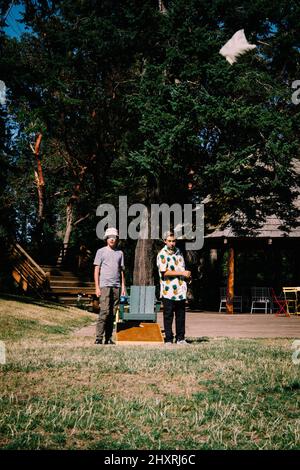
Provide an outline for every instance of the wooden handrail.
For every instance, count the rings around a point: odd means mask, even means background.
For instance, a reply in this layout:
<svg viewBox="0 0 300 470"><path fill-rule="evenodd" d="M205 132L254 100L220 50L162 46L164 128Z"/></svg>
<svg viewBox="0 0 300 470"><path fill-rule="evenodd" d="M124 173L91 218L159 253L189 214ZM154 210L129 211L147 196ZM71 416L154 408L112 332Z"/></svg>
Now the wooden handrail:
<svg viewBox="0 0 300 470"><path fill-rule="evenodd" d="M40 272L43 277L47 276L46 275L46 272L37 264L23 248L17 243L16 242L15 246L33 265L36 269L36 270Z"/></svg>
<svg viewBox="0 0 300 470"><path fill-rule="evenodd" d="M42 297L49 289L49 279L47 274L31 257L18 243L16 243L10 247L9 252L13 270L12 274L15 279L22 288L26 291L28 286L35 291L38 295Z"/></svg>

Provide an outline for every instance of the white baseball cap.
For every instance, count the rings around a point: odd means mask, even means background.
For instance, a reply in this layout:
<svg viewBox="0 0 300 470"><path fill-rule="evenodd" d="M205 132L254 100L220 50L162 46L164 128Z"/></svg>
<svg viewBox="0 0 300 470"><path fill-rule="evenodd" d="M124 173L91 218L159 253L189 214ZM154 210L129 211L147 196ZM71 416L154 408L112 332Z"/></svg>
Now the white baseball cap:
<svg viewBox="0 0 300 470"><path fill-rule="evenodd" d="M110 237L111 236L118 237L118 230L115 228L109 227L111 228L107 228L104 235L104 239L106 239Z"/></svg>

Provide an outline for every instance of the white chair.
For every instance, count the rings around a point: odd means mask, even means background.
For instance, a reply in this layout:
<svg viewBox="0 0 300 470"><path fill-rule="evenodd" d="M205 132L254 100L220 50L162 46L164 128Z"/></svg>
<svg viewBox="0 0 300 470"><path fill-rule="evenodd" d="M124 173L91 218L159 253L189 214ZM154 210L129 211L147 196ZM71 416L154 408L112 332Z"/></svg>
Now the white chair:
<svg viewBox="0 0 300 470"><path fill-rule="evenodd" d="M226 300L227 298L226 293L226 289L225 287L221 287L220 290L220 299L219 312L222 312L224 309L226 312ZM241 313L242 311L242 296L234 296L233 300L233 304L234 310L239 310Z"/></svg>
<svg viewBox="0 0 300 470"><path fill-rule="evenodd" d="M256 311L264 311L265 314L268 314L268 308L271 314L272 312L273 307L272 302L272 297L270 292L270 288L266 287L252 287L251 290L252 303L251 304L251 314Z"/></svg>

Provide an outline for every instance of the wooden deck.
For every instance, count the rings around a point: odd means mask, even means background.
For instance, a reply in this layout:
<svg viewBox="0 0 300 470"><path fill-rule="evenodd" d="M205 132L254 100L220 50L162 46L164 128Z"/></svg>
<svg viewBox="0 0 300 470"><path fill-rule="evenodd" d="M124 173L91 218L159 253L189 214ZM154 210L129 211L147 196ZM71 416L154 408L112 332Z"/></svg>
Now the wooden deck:
<svg viewBox="0 0 300 470"><path fill-rule="evenodd" d="M218 337L243 338L274 338L278 337L285 338L296 338L300 339L300 315L293 315L289 318L284 316L277 317L273 314L237 314L229 315L224 313L208 312L191 312L186 313L186 337L209 337L213 338ZM95 326L93 325L80 329L75 334L81 336L88 336L95 337ZM163 330L163 324L162 311L158 315L158 322ZM98 316L95 315L95 321Z"/></svg>
<svg viewBox="0 0 300 470"><path fill-rule="evenodd" d="M186 323L186 337L197 337L205 336L212 337L250 338L273 338L277 337L300 338L300 315L294 315L290 317L282 316L277 317L273 314L237 314L229 315L225 313L207 312L199 313L187 312Z"/></svg>

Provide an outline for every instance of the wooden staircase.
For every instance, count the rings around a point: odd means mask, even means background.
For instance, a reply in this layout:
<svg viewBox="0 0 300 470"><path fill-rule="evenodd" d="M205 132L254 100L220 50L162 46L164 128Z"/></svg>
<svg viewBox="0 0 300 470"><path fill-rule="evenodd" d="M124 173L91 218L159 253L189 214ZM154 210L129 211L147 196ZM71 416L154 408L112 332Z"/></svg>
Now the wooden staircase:
<svg viewBox="0 0 300 470"><path fill-rule="evenodd" d="M72 272L59 267L54 266L42 265L41 267L47 275L49 282L51 296L58 302L79 307L86 307L87 305L93 305L93 297L95 294L95 286L93 281L91 281L87 275Z"/></svg>
<svg viewBox="0 0 300 470"><path fill-rule="evenodd" d="M8 247L8 259L11 266L11 273L14 280L24 293L33 293L40 298L44 298L49 290L49 280L47 274L43 270L29 255L17 242Z"/></svg>
<svg viewBox="0 0 300 470"><path fill-rule="evenodd" d="M17 243L9 245L8 252L8 257L11 268L11 273L14 280L21 290L27 294L54 301L83 308L90 306L89 310L97 312L98 308L98 302L95 296L95 289L94 282L90 280L90 276L83 273L76 273L65 270L61 267L45 265L40 265Z"/></svg>

